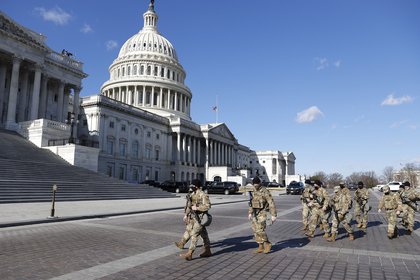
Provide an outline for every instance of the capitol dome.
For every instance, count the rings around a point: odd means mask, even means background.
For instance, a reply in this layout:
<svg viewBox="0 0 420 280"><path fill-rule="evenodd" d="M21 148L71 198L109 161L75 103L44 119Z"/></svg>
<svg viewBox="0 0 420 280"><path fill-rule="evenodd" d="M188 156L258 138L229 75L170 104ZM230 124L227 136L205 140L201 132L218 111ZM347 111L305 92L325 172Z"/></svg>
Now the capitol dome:
<svg viewBox="0 0 420 280"><path fill-rule="evenodd" d="M181 64L179 63L176 51L172 44L158 32L157 27L158 17L154 9L154 1L151 1L147 10L143 15L144 21L144 25L141 30L126 41L121 48L117 58L113 62L109 68L110 76L108 81L104 83L101 89L101 94L120 102L152 112L167 117L175 115L190 120L190 106L192 94L188 87L184 83L186 74Z"/></svg>

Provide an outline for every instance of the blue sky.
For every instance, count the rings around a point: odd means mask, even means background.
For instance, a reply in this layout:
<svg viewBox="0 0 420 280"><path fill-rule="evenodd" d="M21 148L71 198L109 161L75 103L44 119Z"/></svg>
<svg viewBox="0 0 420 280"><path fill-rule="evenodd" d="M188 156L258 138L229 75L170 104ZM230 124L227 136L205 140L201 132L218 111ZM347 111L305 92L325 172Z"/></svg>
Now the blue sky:
<svg viewBox="0 0 420 280"><path fill-rule="evenodd" d="M419 113L420 75L420 1L412 0L397 1L379 0L328 1L278 0L257 1L245 0L222 1L172 0L155 0L155 9L159 16L158 29L175 47L180 61L187 73L186 83L192 91L192 119L199 124L215 122L216 116L212 109L218 99L218 120L227 124L240 143L256 150L294 151L296 158L296 173L310 175L318 171L329 173L338 172L346 176L358 171L375 171L379 176L387 165L398 169L407 163L420 163L420 117ZM108 67L117 56L123 43L142 28L143 22L142 14L146 11L149 0L87 1L40 0L36 1L3 0L0 9L21 24L47 36L47 44L56 51L67 49L84 63L84 71L90 76L84 80L82 95L98 94L101 86L109 78Z"/></svg>

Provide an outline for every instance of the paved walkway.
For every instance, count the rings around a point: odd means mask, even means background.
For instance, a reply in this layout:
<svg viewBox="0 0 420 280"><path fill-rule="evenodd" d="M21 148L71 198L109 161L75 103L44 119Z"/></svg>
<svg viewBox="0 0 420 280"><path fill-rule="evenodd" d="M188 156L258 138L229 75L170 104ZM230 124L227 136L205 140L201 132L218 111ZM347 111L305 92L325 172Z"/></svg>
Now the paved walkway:
<svg viewBox="0 0 420 280"><path fill-rule="evenodd" d="M51 218L52 203L24 203L0 204L0 227L6 227L33 224L75 220L110 216L125 215L139 213L169 210L172 209L179 209L185 207L185 194L181 194L174 198L138 199L116 200L82 201L56 202L54 213L54 218ZM232 203L247 200L246 196L240 194L232 195L211 195L211 200L214 205L228 203ZM284 190L280 191L273 191L273 195L285 194Z"/></svg>

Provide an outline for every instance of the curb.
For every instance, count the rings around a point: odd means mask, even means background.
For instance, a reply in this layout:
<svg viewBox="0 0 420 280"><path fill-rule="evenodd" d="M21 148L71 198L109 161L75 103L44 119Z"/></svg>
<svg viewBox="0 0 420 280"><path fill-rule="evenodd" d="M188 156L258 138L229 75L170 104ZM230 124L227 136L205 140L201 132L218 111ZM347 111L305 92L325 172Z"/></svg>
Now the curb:
<svg viewBox="0 0 420 280"><path fill-rule="evenodd" d="M32 220L17 222L0 223L0 228L16 227L21 226L40 224L45 224L61 222L74 221L79 220L103 218L120 216L137 214L158 212L167 211L171 210L184 209L184 205L179 207L162 208L156 209L146 210L132 211L116 213L101 214L97 214L78 216L61 217L53 218L48 217L44 219ZM240 200L236 201L222 202L216 203L212 203L212 205L218 205L238 203L242 202L246 202L249 200Z"/></svg>

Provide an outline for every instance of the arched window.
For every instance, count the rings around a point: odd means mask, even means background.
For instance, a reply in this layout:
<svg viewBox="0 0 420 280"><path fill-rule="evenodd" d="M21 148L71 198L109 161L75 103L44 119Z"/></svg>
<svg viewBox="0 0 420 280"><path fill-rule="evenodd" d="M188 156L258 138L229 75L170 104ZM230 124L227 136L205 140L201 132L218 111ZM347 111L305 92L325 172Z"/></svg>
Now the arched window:
<svg viewBox="0 0 420 280"><path fill-rule="evenodd" d="M125 157L126 155L127 145L127 141L124 139L120 139L119 144L119 154L121 157Z"/></svg>
<svg viewBox="0 0 420 280"><path fill-rule="evenodd" d="M120 69L118 67L118 75L116 76L120 77Z"/></svg>
<svg viewBox="0 0 420 280"><path fill-rule="evenodd" d="M149 64L147 67L147 73L145 74L150 75L151 75L151 67Z"/></svg>
<svg viewBox="0 0 420 280"><path fill-rule="evenodd" d="M137 75L137 65L134 65L133 68L133 75Z"/></svg>
<svg viewBox="0 0 420 280"><path fill-rule="evenodd" d="M130 76L131 74L131 66L128 66L127 69L127 75Z"/></svg>
<svg viewBox="0 0 420 280"><path fill-rule="evenodd" d="M122 70L122 76L125 76L125 67L123 67Z"/></svg>
<svg viewBox="0 0 420 280"><path fill-rule="evenodd" d="M164 68L161 68L161 72L160 76L163 77L164 77Z"/></svg>
<svg viewBox="0 0 420 280"><path fill-rule="evenodd" d="M143 75L144 73L144 65L141 65L140 70L140 75Z"/></svg>

